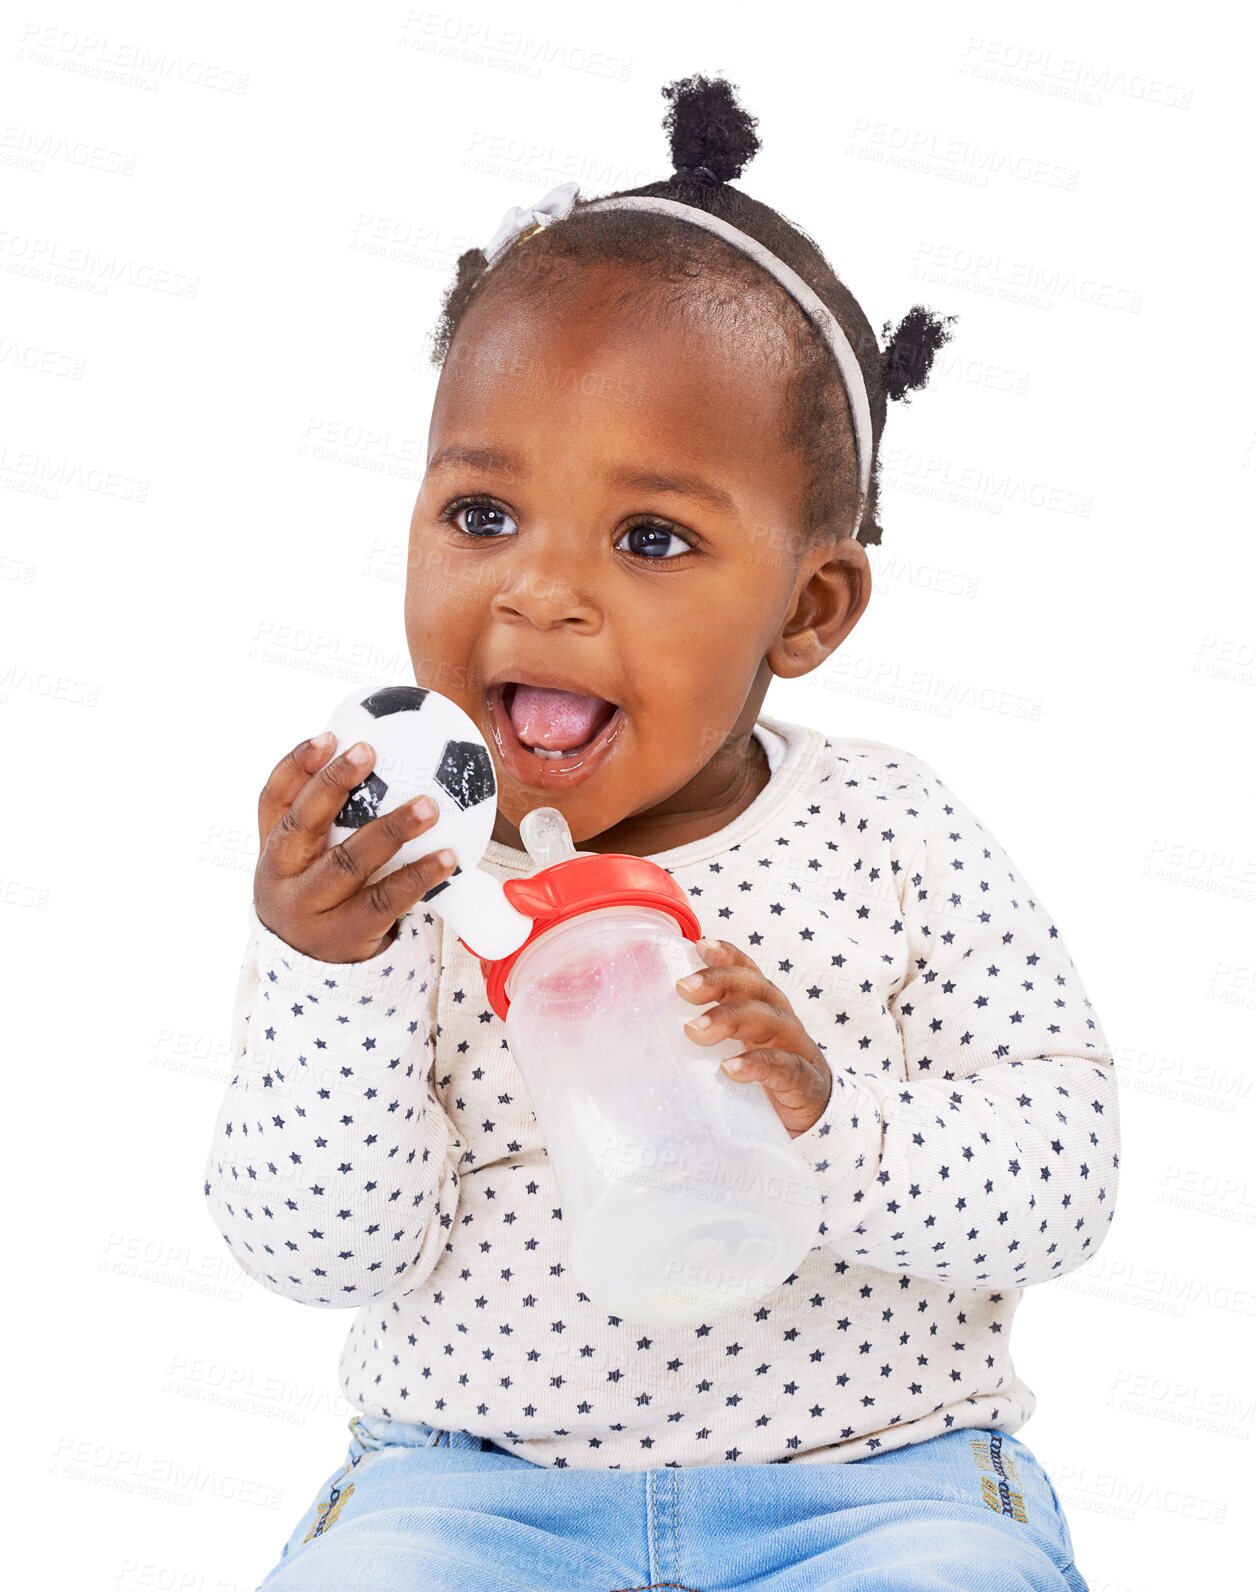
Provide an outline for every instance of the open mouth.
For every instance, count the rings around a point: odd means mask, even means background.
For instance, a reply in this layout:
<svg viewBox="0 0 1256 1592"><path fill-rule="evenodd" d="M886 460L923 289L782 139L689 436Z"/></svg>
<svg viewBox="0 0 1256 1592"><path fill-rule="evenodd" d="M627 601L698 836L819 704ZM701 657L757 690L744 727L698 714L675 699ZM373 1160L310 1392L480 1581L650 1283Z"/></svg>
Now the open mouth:
<svg viewBox="0 0 1256 1592"><path fill-rule="evenodd" d="M622 706L598 697L532 686L526 683L510 681L491 686L487 693L492 721L503 750L535 760L535 764L558 771L579 766L607 746L625 720ZM516 702L520 690L526 693L522 702Z"/></svg>

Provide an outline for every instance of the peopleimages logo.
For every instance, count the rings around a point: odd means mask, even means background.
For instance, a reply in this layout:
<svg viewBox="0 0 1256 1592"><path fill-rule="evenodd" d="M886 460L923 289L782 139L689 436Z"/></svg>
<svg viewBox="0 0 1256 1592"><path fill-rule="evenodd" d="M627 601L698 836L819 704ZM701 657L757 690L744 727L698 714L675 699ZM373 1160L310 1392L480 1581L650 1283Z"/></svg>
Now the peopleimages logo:
<svg viewBox="0 0 1256 1592"><path fill-rule="evenodd" d="M689 1198L714 1200L719 1203L740 1203L745 1199L766 1199L820 1210L819 1190L810 1182L764 1171L754 1159L745 1157L727 1157L703 1153L691 1155L688 1148L677 1149L674 1145L607 1137L597 1163L599 1171L608 1178L657 1187L675 1187Z"/></svg>

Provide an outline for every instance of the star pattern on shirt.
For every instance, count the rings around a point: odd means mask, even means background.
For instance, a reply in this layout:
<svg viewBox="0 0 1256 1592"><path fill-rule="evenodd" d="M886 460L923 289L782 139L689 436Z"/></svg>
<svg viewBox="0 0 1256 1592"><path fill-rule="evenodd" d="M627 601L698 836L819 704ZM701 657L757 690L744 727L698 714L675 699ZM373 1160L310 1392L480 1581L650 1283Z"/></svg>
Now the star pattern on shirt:
<svg viewBox="0 0 1256 1592"><path fill-rule="evenodd" d="M1010 1361L1010 1324L1024 1287L1066 1273L1094 1255L1112 1219L1120 1163L1113 1056L1055 923L1000 844L920 757L884 743L844 740L776 721L789 740L781 775L730 829L686 850L673 870L707 933L744 946L785 993L830 1062L834 1086L822 1117L793 1143L819 1188L816 1244L767 1298L692 1327L646 1327L598 1307L573 1275L560 1198L535 1112L484 993L479 964L429 911L407 913L397 939L367 963L326 965L293 950L251 916L233 1015L234 1072L215 1125L203 1183L211 1215L245 1273L298 1303L355 1311L341 1355L340 1387L366 1413L472 1431L543 1465L612 1468L853 1459L965 1425L1017 1427L1033 1406Z"/></svg>

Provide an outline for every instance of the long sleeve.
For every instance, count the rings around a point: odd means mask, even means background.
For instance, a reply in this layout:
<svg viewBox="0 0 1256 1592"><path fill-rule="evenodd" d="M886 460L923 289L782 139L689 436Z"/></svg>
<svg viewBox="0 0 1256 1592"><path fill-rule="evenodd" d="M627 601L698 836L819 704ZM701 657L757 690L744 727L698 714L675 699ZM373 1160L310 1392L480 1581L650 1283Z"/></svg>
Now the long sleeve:
<svg viewBox="0 0 1256 1592"><path fill-rule="evenodd" d="M1119 1174L1119 1116L1112 1053L1060 934L1042 903L1000 844L925 763L917 759L919 776L907 815L911 859L897 871L899 913L891 928L907 936L906 977L887 1003L901 1035L906 1080L864 1071L831 1046L825 1048L833 1076L832 1094L820 1120L793 1141L815 1165L822 1197L821 1239L838 1255L885 1270L978 1288L1017 1288L1073 1270L1098 1250L1113 1215Z"/></svg>
<svg viewBox="0 0 1256 1592"><path fill-rule="evenodd" d="M434 1268L453 1223L459 1195L455 1129L431 1089L438 941L423 919L407 913L394 942L366 962L325 963L292 949L260 922L250 902L248 943L237 984L232 1022L232 1053L236 1067L217 1116L204 1173L204 1193L211 1216L241 1268L264 1287L300 1303L336 1308L404 1295L421 1284Z"/></svg>

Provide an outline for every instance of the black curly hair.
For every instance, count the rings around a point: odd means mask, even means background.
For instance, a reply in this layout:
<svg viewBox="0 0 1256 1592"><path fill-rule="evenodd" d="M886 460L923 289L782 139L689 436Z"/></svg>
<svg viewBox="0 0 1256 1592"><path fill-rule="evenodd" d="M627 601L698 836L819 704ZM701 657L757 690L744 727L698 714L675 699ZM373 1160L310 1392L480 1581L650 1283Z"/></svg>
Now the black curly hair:
<svg viewBox="0 0 1256 1592"><path fill-rule="evenodd" d="M853 423L838 365L824 337L789 292L749 256L711 231L659 213L625 210L582 213L593 200L577 198L569 216L534 232L524 247L511 246L488 273L486 255L476 247L461 254L430 341L432 364L443 368L460 321L487 281L513 292L578 290L580 269L598 261L637 267L636 285L614 299L617 312L647 301L678 318L743 309L766 293L787 336L792 366L788 374L784 442L802 455L807 519L803 529L803 548L825 545L845 535L859 493ZM956 316L940 317L919 304L912 307L893 331L886 321L881 345L857 301L836 275L813 240L798 226L731 184L760 147L753 118L736 102L734 84L697 75L668 84L661 92L671 103L664 119L675 169L671 178L615 194L671 198L721 218L758 240L806 281L842 325L864 373L872 419L873 455L869 492L856 536L863 545L881 542L878 508L879 447L889 399L908 401L909 391L922 387ZM695 278L702 280L702 294L692 293Z"/></svg>

